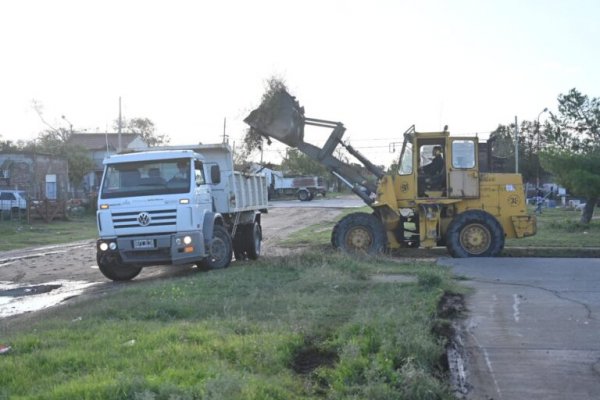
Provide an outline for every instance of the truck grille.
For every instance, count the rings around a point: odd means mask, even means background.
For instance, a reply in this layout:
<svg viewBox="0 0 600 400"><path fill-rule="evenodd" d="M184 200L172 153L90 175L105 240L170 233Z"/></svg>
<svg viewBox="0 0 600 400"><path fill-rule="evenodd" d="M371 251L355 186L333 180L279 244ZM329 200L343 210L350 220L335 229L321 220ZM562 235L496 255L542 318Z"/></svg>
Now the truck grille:
<svg viewBox="0 0 600 400"><path fill-rule="evenodd" d="M115 229L148 227L167 226L175 226L177 218L177 209L169 209L167 210L139 211L113 213L112 216L113 225ZM144 213L150 217L145 219Z"/></svg>

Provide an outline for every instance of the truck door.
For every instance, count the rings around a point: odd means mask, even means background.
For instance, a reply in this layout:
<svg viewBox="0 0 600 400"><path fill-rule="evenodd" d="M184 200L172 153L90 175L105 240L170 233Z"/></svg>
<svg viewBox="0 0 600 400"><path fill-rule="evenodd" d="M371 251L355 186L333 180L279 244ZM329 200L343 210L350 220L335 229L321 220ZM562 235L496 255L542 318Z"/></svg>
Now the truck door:
<svg viewBox="0 0 600 400"><path fill-rule="evenodd" d="M448 196L452 198L475 198L479 197L479 180L477 151L478 145L477 138L465 138L455 137L450 139L451 162L448 177L449 181L448 190Z"/></svg>

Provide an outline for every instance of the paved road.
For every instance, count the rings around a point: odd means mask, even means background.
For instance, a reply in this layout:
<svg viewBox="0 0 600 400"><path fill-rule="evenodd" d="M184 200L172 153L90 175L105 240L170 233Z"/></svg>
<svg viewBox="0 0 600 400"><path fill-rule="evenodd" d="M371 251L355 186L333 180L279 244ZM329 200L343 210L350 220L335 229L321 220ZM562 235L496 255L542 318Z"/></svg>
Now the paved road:
<svg viewBox="0 0 600 400"><path fill-rule="evenodd" d="M467 353L466 374L470 389L465 398L472 399L516 400L520 399L569 400L600 399L600 259L553 259L529 258L461 259L442 258L437 262L451 267L455 273L469 278L465 283L476 290L467 297L468 319L464 321L462 336Z"/></svg>

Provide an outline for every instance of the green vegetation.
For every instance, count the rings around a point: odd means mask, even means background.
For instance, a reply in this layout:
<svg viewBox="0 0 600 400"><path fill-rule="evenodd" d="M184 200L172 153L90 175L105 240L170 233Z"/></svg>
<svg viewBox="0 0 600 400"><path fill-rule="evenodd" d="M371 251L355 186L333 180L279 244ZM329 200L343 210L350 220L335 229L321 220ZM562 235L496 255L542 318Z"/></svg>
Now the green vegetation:
<svg viewBox="0 0 600 400"><path fill-rule="evenodd" d="M317 223L306 227L292 233L278 244L284 246L290 246L294 247L301 246L331 246L331 235L334 224L345 216L351 213L360 212L371 213L372 209L367 206L359 208L348 208L336 217L329 219L324 219Z"/></svg>
<svg viewBox="0 0 600 400"><path fill-rule="evenodd" d="M10 250L27 247L34 246L56 244L96 238L97 234L96 221L94 216L86 216L85 217L63 221L56 220L47 224L40 220L34 220L31 224L27 224L25 219L18 221L4 220L0 221L0 251Z"/></svg>
<svg viewBox="0 0 600 400"><path fill-rule="evenodd" d="M581 213L580 211L558 208L544 208L542 214L537 216L538 228L537 234L531 237L520 239L511 239L506 241L506 247L522 247L575 248L596 247L600 247L600 220L596 219L591 220L590 224L583 224L579 222ZM533 214L533 208L531 208L529 213Z"/></svg>
<svg viewBox="0 0 600 400"><path fill-rule="evenodd" d="M0 398L81 399L350 399L453 399L446 381L443 359L445 339L434 334L448 328L449 322L438 316L438 306L445 293L457 291L447 270L428 264L403 265L380 259L359 260L337 254L329 255L308 253L300 256L266 259L223 270L193 273L176 279L130 284L99 299L83 300L71 306L56 309L34 323L14 321L1 332L2 342L12 346L12 351L0 357ZM400 283L371 277L382 272L415 276L409 283Z"/></svg>

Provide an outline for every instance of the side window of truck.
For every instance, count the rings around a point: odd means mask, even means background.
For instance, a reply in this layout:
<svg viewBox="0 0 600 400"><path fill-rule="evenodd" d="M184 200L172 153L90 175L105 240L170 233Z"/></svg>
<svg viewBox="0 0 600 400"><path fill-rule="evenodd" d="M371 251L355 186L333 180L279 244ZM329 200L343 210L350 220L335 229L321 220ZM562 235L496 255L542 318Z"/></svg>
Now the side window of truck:
<svg viewBox="0 0 600 400"><path fill-rule="evenodd" d="M204 176L203 165L200 161L196 160L194 163L195 175L195 180L196 186L199 186L205 184L205 180Z"/></svg>

